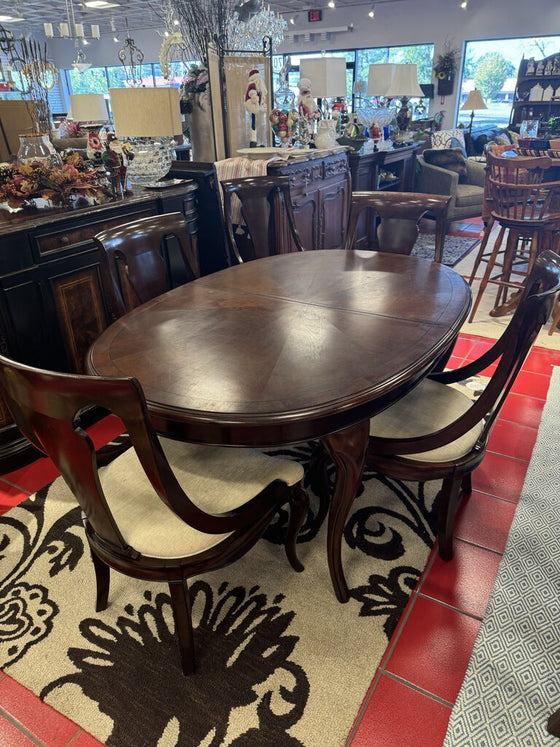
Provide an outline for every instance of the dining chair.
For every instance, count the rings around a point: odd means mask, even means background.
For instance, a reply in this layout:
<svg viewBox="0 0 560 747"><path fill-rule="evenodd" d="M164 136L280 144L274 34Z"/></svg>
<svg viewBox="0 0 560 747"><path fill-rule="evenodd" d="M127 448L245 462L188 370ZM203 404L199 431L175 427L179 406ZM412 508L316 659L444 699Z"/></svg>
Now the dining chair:
<svg viewBox="0 0 560 747"><path fill-rule="evenodd" d="M490 284L499 286L491 316L501 316L513 311L520 296L520 292L538 254L548 248L553 248L553 236L560 228L560 181L547 181L547 173L554 163L548 156L536 157L501 157L489 152L487 156L487 188L491 209L491 220L488 221L469 281L472 286L481 262L487 262L471 312L469 322L473 321L484 293ZM491 249L487 248L494 224L501 226ZM514 295L508 297L511 289Z"/></svg>
<svg viewBox="0 0 560 747"><path fill-rule="evenodd" d="M196 669L188 578L228 565L249 551L284 504L289 504L290 516L285 539L285 549L289 562L296 571L304 570L296 554L296 537L307 512L308 498L301 485L304 470L299 463L252 450L198 445L158 437L151 424L141 386L135 378L104 378L46 371L15 362L0 356L0 387L13 418L29 441L52 459L82 509L83 524L91 552L96 578L96 611L107 608L111 568L138 579L168 582L183 674L191 673ZM133 446L99 471L93 442L75 419L84 409L97 405L120 417L130 437Z"/></svg>
<svg viewBox="0 0 560 747"><path fill-rule="evenodd" d="M439 553L443 560L451 560L454 521L462 496L471 494L471 473L484 459L489 435L502 406L540 329L547 322L560 286L560 256L551 251L545 251L536 261L523 292L522 298L507 328L498 341L478 359L456 370L432 373L400 400L370 420L370 435L366 457L367 467L392 478L422 482L443 479L439 494L438 523ZM495 369L481 395L473 400L453 386L480 373L495 364Z"/></svg>
<svg viewBox="0 0 560 747"><path fill-rule="evenodd" d="M418 222L427 212L436 219L435 250L434 261L441 263L446 232L447 212L451 197L446 195L439 195L405 192L376 191L364 192L352 192L350 213L344 249L353 249L357 227L363 210L369 209L370 221L379 218L376 234L379 251L410 255L419 234Z"/></svg>
<svg viewBox="0 0 560 747"><path fill-rule="evenodd" d="M113 320L170 289L170 262L178 262L176 276L182 276L186 283L200 276L196 239L191 236L184 216L178 212L141 218L109 228L95 235L93 239L100 250L102 271ZM173 241L177 242L178 251L172 251Z"/></svg>
<svg viewBox="0 0 560 747"><path fill-rule="evenodd" d="M275 254L304 250L297 228L290 195L289 177L259 176L222 181L221 186L223 191L225 223L232 263L239 263Z"/></svg>

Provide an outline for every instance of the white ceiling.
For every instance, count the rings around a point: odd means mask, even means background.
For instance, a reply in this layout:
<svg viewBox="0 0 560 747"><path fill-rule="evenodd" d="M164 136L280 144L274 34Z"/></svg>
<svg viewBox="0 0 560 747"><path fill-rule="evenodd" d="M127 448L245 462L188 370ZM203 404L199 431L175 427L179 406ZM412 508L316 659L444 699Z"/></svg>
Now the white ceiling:
<svg viewBox="0 0 560 747"><path fill-rule="evenodd" d="M76 23L85 23L86 38L91 36L90 24L99 24L101 36L126 31L127 24L130 31L142 29L163 29L161 14L162 3L155 0L113 0L119 3L118 7L101 9L93 9L86 6L83 0L73 0L73 8ZM58 23L68 21L68 0L17 0L12 4L3 3L0 15L5 13L18 14L26 20L17 23L0 22L7 29L13 31L16 36L32 34L37 39L43 38L43 22L52 23L58 37ZM320 9L328 13L327 4L328 0L271 0L265 3L287 18L297 13L299 18L305 18L308 9ZM375 6L387 3L401 2L401 0L347 0L336 0L337 7L371 6L374 2ZM259 0L248 0L252 4L258 4Z"/></svg>

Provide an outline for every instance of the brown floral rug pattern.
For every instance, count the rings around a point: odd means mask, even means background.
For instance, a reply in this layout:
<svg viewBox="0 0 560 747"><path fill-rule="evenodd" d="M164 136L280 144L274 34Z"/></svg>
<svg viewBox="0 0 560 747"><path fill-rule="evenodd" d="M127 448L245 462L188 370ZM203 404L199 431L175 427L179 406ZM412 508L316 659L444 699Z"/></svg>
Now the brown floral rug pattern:
<svg viewBox="0 0 560 747"><path fill-rule="evenodd" d="M311 511L301 536L300 555L306 570L299 575L291 570L280 544L285 518L282 514L252 551L234 565L194 579L191 584L197 653L197 673L189 678L181 675L167 588L112 573L108 610L96 614L94 572L76 503L61 478L0 518L0 668L109 746L126 747L297 745L328 747L344 743L387 642L422 571L434 539L436 482L423 486L392 481L366 472L362 489L344 532L343 562L352 598L342 606L334 598L326 562L326 523L317 527L318 499L312 494ZM311 444L291 448L288 453L305 463L311 458Z"/></svg>

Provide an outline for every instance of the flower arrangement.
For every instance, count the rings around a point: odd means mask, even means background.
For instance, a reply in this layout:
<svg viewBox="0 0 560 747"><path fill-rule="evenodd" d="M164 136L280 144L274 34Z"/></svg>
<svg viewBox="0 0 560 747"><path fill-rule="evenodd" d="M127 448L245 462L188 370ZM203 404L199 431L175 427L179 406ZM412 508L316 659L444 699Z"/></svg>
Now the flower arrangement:
<svg viewBox="0 0 560 747"><path fill-rule="evenodd" d="M196 105L200 108L204 110L208 102L209 93L208 84L209 80L207 68L191 65L187 74L184 78L181 85L181 99L184 103L186 113L191 113Z"/></svg>
<svg viewBox="0 0 560 747"><path fill-rule="evenodd" d="M20 165L6 163L0 164L0 202L6 203L11 208L21 208L30 205L37 198L49 201L54 205L69 205L75 196L103 199L111 194L106 186L105 170L101 168L90 170L83 158L74 151L64 158L63 166L47 165L38 161Z"/></svg>
<svg viewBox="0 0 560 747"><path fill-rule="evenodd" d="M454 77L458 66L459 53L458 50L451 49L447 44L443 54L438 55L434 69L435 76L441 80L452 78Z"/></svg>

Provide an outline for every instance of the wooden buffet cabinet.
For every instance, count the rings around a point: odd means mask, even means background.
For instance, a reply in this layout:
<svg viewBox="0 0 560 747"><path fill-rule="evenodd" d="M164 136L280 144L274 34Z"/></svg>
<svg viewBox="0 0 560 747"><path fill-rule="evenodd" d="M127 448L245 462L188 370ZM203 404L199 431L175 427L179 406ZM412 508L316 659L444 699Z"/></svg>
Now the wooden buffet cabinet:
<svg viewBox="0 0 560 747"><path fill-rule="evenodd" d="M303 245L307 249L339 249L343 247L348 218L351 194L351 182L346 147L326 151L316 150L284 160L275 160L268 164L267 173L272 176L287 176L290 181L290 190L296 223ZM197 184L199 253L202 275L225 268L228 264L228 253L218 193L216 170L213 163L174 161L169 176L193 179ZM284 233L284 245L287 251L293 250L286 220L280 220L279 231Z"/></svg>
<svg viewBox="0 0 560 747"><path fill-rule="evenodd" d="M180 211L187 219L193 250L197 252L197 236L195 202L196 186L191 183L181 185L160 190L138 189L132 196L76 210L56 209L14 213L0 211L0 352L21 362L53 370L83 372L85 354L92 343L111 321L111 312L105 297L98 251L91 238L102 230L136 219L162 213ZM14 425L6 408L0 399L0 474L14 469L32 459L35 453ZM170 242L165 248L166 258L174 286L183 282L176 257L177 247Z"/></svg>

